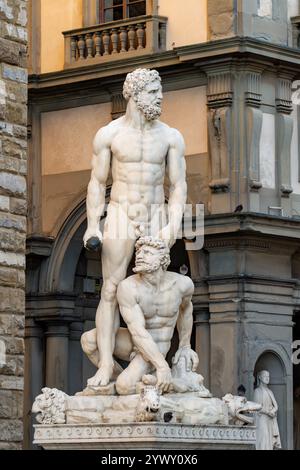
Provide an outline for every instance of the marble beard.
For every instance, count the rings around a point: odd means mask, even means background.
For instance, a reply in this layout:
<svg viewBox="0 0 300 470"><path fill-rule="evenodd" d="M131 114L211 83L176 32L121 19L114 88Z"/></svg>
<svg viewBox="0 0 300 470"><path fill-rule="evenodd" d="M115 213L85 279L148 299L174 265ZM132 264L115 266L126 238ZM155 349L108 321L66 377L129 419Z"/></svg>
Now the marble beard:
<svg viewBox="0 0 300 470"><path fill-rule="evenodd" d="M125 115L99 130L95 138L92 171L87 197L87 228L84 238L84 247L95 251L102 245L102 264L103 284L100 303L96 315L96 327L82 336L82 348L97 369L96 374L88 380L87 387L75 397L69 397L62 392L45 388L35 402L33 408L39 422L76 424L89 423L128 423L154 421L171 422L195 425L241 425L254 423L249 415L261 409L262 405L228 394L223 399L213 398L204 385L202 376L196 372L199 361L196 352L191 349L191 337L193 322L192 298L194 287L191 278L167 270L170 262L170 249L176 240L181 224L187 194L184 140L178 131L159 121L163 96L160 77L156 71L138 69L126 77L123 93L128 103ZM111 166L113 184L103 234L100 230L100 220L104 211L106 185ZM169 367L166 358L176 326L179 338L179 347ZM136 249L135 275L126 278L127 269L135 250ZM166 175L171 183L167 211L165 205L164 180ZM115 359L127 360L128 366L123 370ZM120 327L120 313L127 327Z"/></svg>

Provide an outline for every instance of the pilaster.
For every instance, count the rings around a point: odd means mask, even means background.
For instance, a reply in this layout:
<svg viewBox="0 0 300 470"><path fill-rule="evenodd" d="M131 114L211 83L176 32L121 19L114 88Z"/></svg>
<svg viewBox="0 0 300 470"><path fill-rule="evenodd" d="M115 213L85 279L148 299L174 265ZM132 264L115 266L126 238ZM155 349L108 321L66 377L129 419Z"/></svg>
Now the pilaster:
<svg viewBox="0 0 300 470"><path fill-rule="evenodd" d="M293 131L293 119L291 115L293 109L292 104L292 87L293 75L289 72L281 70L277 74L276 97L276 150L278 165L278 187L280 192L279 195L284 216L292 216L292 211L291 194L293 193L293 189L291 185L291 146Z"/></svg>
<svg viewBox="0 0 300 470"><path fill-rule="evenodd" d="M249 184L248 188L249 192L249 210L255 212L260 212L260 199L259 191L262 186L260 179L260 139L261 135L263 114L261 110L262 99L261 88L261 76L262 72L261 68L249 65L246 66L245 75L245 101L246 137L246 159L248 166L248 178Z"/></svg>
<svg viewBox="0 0 300 470"><path fill-rule="evenodd" d="M206 70L208 82L207 91L208 115L208 125L209 141L211 160L211 180L209 185L212 193L211 200L211 209L213 213L218 212L230 212L230 173L232 140L232 108L234 95L233 88L233 76L231 64L216 64L215 66L207 67Z"/></svg>

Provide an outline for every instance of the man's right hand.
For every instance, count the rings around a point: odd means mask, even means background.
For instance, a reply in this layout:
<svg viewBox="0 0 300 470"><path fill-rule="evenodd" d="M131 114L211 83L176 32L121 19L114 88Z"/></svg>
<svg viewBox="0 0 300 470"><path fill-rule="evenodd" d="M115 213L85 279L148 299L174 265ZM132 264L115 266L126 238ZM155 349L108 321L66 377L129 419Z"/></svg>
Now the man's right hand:
<svg viewBox="0 0 300 470"><path fill-rule="evenodd" d="M156 373L157 377L157 386L160 392L163 393L167 393L169 390L171 385L172 379L171 371L170 368L163 368L161 369L157 369Z"/></svg>
<svg viewBox="0 0 300 470"><path fill-rule="evenodd" d="M97 252L101 248L102 240L103 242L103 237L101 231L99 230L100 229L91 231L90 229L87 229L84 235L83 240L85 248L91 251L93 251Z"/></svg>

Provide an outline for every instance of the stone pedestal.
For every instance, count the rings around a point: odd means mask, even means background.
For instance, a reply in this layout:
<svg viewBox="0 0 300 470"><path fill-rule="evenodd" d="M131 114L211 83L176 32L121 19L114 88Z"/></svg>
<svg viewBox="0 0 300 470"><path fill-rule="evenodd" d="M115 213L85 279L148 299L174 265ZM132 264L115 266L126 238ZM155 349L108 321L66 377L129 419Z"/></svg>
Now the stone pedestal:
<svg viewBox="0 0 300 470"><path fill-rule="evenodd" d="M48 450L157 450L255 450L256 432L255 427L221 426L200 426L176 424L154 423L136 423L128 424L124 424L78 425L35 425L34 443Z"/></svg>

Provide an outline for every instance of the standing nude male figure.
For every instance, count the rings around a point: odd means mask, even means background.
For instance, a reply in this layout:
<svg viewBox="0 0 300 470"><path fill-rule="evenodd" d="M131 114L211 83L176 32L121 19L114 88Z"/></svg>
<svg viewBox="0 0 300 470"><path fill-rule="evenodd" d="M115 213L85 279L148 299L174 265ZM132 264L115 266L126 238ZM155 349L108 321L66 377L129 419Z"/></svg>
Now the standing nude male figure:
<svg viewBox="0 0 300 470"><path fill-rule="evenodd" d="M115 338L120 322L116 294L119 283L126 277L127 269L133 254L135 242L140 236L150 235L167 241L170 248L174 243L181 225L187 190L184 140L181 134L158 120L161 113L162 91L161 82L158 72L145 69L138 69L126 77L123 93L128 103L125 116L114 121L98 131L94 141L91 179L88 186L87 201L87 228L84 238L84 243L87 248L96 240L102 244L102 267L103 283L100 302L96 315L97 344L99 353L98 371L88 382L88 386L105 386L110 382L114 368L113 353L115 346ZM103 234L100 231L100 220L104 210L106 185L111 165L112 171L112 187ZM168 218L161 222L165 204L164 183L165 174L169 176L170 188L168 207ZM124 236L124 226L128 227L128 235Z"/></svg>

